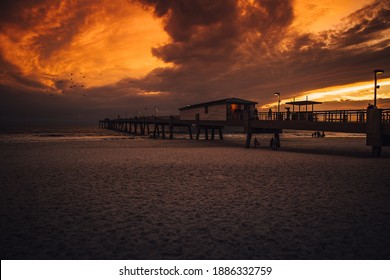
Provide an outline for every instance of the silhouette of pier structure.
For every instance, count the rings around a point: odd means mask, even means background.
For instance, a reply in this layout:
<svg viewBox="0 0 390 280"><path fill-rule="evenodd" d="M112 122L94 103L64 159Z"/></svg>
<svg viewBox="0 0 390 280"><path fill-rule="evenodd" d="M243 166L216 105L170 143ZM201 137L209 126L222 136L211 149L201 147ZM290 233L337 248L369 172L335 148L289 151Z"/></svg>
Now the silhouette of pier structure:
<svg viewBox="0 0 390 280"><path fill-rule="evenodd" d="M177 116L170 116L168 117L140 117L128 118L106 119L99 121L99 128L103 128L136 135L149 135L150 137L157 138L159 137L173 139L174 137L174 128L186 128L189 134L190 139L193 139L193 130L194 128L196 133L195 138L198 140L202 131L204 131L205 140L214 140L215 138L216 130L218 133L219 139L223 140L223 133L222 131L225 125L219 121L200 121L199 115L195 121L187 120L182 120Z"/></svg>
<svg viewBox="0 0 390 280"><path fill-rule="evenodd" d="M193 130L195 133L195 139L200 139L200 135L203 131L205 140L212 140L216 139L215 135L218 131L218 139L223 139L223 129L226 127L241 127L246 135L246 142L245 147L250 148L252 134L273 133L279 134L285 129L334 132L358 133L362 133L366 134L366 144L372 147L373 156L380 156L382 147L390 145L390 109L383 109L374 108L365 110L336 110L322 111L284 112L274 113L260 112L255 115L249 111L243 115L243 119L233 120L201 120L198 113L194 120L181 120L179 116L159 117L144 117L105 119L99 121L99 127L136 135L148 135L154 138L159 137L173 139L174 137L175 128L181 127L181 134L184 127L188 132L190 139L193 139Z"/></svg>

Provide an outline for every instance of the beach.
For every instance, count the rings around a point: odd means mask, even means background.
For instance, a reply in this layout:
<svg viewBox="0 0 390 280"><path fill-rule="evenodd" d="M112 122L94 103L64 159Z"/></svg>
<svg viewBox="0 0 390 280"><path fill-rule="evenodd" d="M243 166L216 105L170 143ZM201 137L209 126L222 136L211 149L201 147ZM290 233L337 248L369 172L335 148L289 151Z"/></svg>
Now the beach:
<svg viewBox="0 0 390 280"><path fill-rule="evenodd" d="M282 136L282 148L274 152L268 146L269 136L259 136L260 149L245 149L243 138L208 141L183 139L163 140L112 133L112 138L59 141L52 135L49 140L24 142L0 141L1 229L1 259L313 259L390 259L390 148L384 147L381 158L370 158L371 147L365 146L365 137L335 137L315 138Z"/></svg>

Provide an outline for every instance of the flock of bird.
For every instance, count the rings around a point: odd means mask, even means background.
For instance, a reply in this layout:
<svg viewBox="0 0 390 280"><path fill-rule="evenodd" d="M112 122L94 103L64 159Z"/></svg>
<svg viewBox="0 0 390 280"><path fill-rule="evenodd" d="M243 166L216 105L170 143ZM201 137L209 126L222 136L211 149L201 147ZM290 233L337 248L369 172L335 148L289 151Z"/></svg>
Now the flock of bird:
<svg viewBox="0 0 390 280"><path fill-rule="evenodd" d="M73 80L73 77L70 78L70 79L72 82L72 86L70 86L70 88L74 88L78 85L79 85L78 81L76 84ZM80 75L83 75L83 77L81 78L85 79L85 75L82 74L84 73L80 72ZM84 85L82 84L80 84L80 87L84 87ZM69 74L72 76L73 76L73 73Z"/></svg>
<svg viewBox="0 0 390 280"><path fill-rule="evenodd" d="M85 73L81 72L80 72L79 76L75 73L71 72L70 75L71 76L69 80L71 83L72 84L68 87L71 89L78 87L83 88L84 88L84 84L82 82L78 82L81 81L78 79L84 79L86 78ZM60 84L64 83L64 80L58 80L50 86L56 87L56 84ZM63 88L62 93L65 93L65 91ZM50 95L53 96L53 94ZM85 96L85 94L82 95Z"/></svg>

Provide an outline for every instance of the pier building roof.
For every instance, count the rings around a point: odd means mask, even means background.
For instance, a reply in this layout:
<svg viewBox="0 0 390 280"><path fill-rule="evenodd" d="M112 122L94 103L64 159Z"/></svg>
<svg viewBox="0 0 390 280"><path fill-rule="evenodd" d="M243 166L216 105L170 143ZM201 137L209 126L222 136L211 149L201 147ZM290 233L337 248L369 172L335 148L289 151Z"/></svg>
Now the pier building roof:
<svg viewBox="0 0 390 280"><path fill-rule="evenodd" d="M322 102L314 101L305 100L301 101L296 101L288 102L284 103L287 104L297 106L311 105L322 104Z"/></svg>
<svg viewBox="0 0 390 280"><path fill-rule="evenodd" d="M218 100L200 103L194 104L190 104L183 107L179 108L179 110L183 110L195 108L200 107L216 105L221 104L247 104L254 105L258 103L256 102L247 100L233 97L234 98L229 98Z"/></svg>

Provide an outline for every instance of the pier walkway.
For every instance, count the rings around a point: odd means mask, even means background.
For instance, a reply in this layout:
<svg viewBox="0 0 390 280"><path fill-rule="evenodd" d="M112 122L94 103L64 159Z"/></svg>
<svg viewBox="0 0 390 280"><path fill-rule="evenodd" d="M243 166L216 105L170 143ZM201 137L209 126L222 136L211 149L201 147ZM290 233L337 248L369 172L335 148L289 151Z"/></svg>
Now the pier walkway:
<svg viewBox="0 0 390 280"><path fill-rule="evenodd" d="M223 139L223 132L224 127L242 127L247 135L245 147L249 148L252 134L271 133L279 134L285 129L317 131L336 132L359 133L366 133L366 144L372 146L373 156L380 156L381 152L382 146L390 146L390 109L380 109L374 108L365 110L341 110L319 111L291 112L270 113L262 112L255 114L247 111L242 120L228 120L224 121L212 120L201 120L197 114L194 120L180 120L179 116L159 117L144 117L105 119L99 121L99 127L127 133L143 135L150 135L151 137L174 138L174 127L184 127L188 132L191 139L193 139L192 131L195 130L197 140L203 130L205 140L215 139L215 133L218 132L219 139Z"/></svg>

